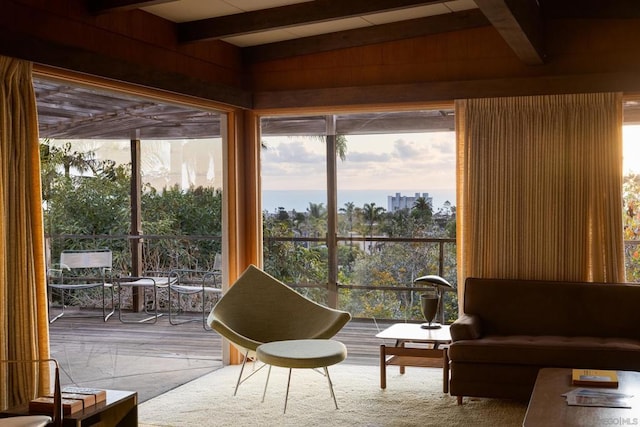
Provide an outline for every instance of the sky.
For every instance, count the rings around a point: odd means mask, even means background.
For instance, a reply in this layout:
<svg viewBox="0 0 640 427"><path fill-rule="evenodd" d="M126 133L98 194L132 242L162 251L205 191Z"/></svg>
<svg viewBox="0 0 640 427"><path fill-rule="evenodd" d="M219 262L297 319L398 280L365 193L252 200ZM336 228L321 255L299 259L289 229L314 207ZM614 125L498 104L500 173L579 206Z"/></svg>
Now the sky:
<svg viewBox="0 0 640 427"><path fill-rule="evenodd" d="M625 175L631 172L640 173L640 125L628 125L623 127L623 172Z"/></svg>
<svg viewBox="0 0 640 427"><path fill-rule="evenodd" d="M444 133L415 133L384 135L347 135L347 149L346 160L337 159L338 181L338 192L348 190L352 194L356 191L375 190L388 195L399 193L412 196L416 193L430 193L434 198L434 206L440 206L446 199L455 203L455 135L452 131ZM262 152L262 190L324 190L326 186L325 144L320 139L296 137L271 137L263 139L268 148ZM386 198L384 204L377 203L386 208Z"/></svg>
<svg viewBox="0 0 640 427"><path fill-rule="evenodd" d="M397 192L412 196L417 192L422 193L427 192L434 197L433 204L434 208L440 207L444 201L448 200L455 204L455 132L415 133L384 135L347 135L347 155L345 161L338 160L338 192L346 190L378 190L382 195L379 204L386 208L385 194L392 195ZM262 188L268 192L273 190L326 190L325 143L317 138L288 137L264 137L263 142L269 147L262 152ZM640 125L623 127L623 170L625 174L631 172L640 173ZM304 209L312 199L310 191L307 200L301 200L295 209ZM269 202L265 196L265 209L270 210Z"/></svg>

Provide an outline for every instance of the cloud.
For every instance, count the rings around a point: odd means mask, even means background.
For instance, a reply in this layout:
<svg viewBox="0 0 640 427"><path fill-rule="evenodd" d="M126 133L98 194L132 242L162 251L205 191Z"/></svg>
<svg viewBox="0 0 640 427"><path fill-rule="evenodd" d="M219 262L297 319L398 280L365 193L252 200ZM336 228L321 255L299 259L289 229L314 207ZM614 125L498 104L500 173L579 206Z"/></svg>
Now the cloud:
<svg viewBox="0 0 640 427"><path fill-rule="evenodd" d="M355 151L353 152L347 152L346 158L346 162L360 163L375 162L385 162L391 159L391 154L387 153L359 152Z"/></svg>
<svg viewBox="0 0 640 427"><path fill-rule="evenodd" d="M313 151L308 148L308 142L298 141L293 141L289 143L283 142L273 146L270 146L267 141L267 148L262 150L263 159L268 162L287 162L299 164L302 163L324 163L324 154ZM309 142L320 144L319 142L313 141Z"/></svg>
<svg viewBox="0 0 640 427"><path fill-rule="evenodd" d="M414 159L421 155L421 153L414 142L408 142L402 139L394 141L393 146L393 156L399 160L408 159Z"/></svg>

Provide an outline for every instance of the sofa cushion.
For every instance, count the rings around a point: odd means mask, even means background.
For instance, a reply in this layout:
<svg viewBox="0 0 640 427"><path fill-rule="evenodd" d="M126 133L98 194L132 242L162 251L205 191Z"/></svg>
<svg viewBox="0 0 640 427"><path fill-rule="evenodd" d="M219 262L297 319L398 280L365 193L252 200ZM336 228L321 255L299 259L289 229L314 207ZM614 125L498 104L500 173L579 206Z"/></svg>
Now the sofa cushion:
<svg viewBox="0 0 640 427"><path fill-rule="evenodd" d="M481 319L483 335L531 335L588 336L607 337L613 334L619 337L640 339L640 312L637 308L640 303L640 286L636 284L609 284L578 282L559 282L523 280L467 278L465 282L464 313L477 316Z"/></svg>
<svg viewBox="0 0 640 427"><path fill-rule="evenodd" d="M546 336L515 335L509 336L490 335L479 339L459 341L451 345L449 349L449 356L452 362L465 363L473 363L531 365L553 367L590 368L607 369L640 370L640 340L621 338Z"/></svg>

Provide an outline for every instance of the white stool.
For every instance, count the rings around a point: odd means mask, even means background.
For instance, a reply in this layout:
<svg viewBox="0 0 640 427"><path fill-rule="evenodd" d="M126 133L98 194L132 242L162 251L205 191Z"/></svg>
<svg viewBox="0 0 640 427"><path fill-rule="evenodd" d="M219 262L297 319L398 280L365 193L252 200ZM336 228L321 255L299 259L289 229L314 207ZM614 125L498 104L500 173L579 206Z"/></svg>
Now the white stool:
<svg viewBox="0 0 640 427"><path fill-rule="evenodd" d="M276 366L289 368L287 387L284 406L284 412L286 412L291 374L292 368L323 368L329 384L330 390L336 409L338 409L338 407L332 384L327 367L340 362L346 358L347 354L347 350L344 344L335 340L319 339L306 339L302 340L297 340L277 341L263 344L257 347L256 351L257 359L264 363L269 365L269 371L265 385L262 401L264 402L271 369L271 366Z"/></svg>

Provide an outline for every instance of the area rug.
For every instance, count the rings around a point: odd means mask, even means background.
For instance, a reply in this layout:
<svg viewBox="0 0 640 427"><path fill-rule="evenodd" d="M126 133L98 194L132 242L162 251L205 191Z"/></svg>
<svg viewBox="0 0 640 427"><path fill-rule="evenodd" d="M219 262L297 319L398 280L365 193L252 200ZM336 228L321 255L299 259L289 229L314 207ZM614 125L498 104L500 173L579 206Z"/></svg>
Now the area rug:
<svg viewBox="0 0 640 427"><path fill-rule="evenodd" d="M239 370L239 366L227 366L141 404L139 408L140 427L173 426L236 426L249 425L272 426L399 426L521 426L526 410L526 404L506 400L465 398L463 405L457 405L456 398L442 392L442 370L433 368L406 368L405 375L400 375L397 366L387 369L387 389L380 389L379 367L352 365L343 363L329 368L339 409L335 409L326 378L313 370L305 369L293 369L287 409L283 412L288 369L273 367L264 403L261 403L266 377L267 369L260 370L240 387L235 398L233 392Z"/></svg>

